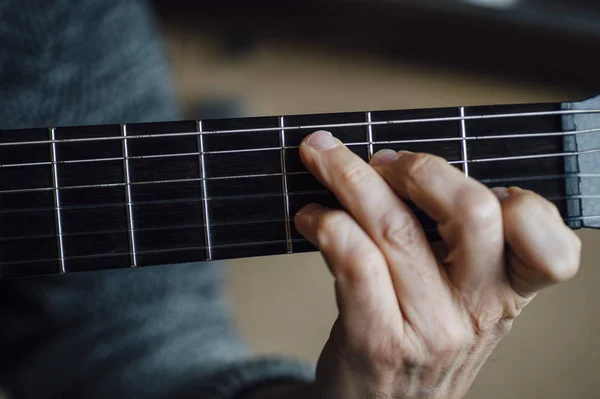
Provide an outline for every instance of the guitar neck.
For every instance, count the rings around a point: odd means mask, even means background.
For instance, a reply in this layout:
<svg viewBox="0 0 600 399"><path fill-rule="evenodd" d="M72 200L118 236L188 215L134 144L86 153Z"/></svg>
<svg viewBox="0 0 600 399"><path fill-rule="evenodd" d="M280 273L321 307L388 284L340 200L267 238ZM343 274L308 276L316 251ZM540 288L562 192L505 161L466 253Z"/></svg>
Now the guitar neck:
<svg viewBox="0 0 600 399"><path fill-rule="evenodd" d="M329 130L365 161L383 148L432 153L443 157L466 174L491 187L515 185L538 192L553 202L572 228L582 227L577 184L576 144L566 126L573 130L572 113L564 103L383 111L94 126L40 128L23 130L0 131L0 277L22 277L113 268L123 268L307 252L316 250L294 229L293 216L303 206L311 202L339 208L337 200L306 171L299 158L298 147L303 137L319 129ZM436 238L435 224L415 207L415 212L432 240Z"/></svg>

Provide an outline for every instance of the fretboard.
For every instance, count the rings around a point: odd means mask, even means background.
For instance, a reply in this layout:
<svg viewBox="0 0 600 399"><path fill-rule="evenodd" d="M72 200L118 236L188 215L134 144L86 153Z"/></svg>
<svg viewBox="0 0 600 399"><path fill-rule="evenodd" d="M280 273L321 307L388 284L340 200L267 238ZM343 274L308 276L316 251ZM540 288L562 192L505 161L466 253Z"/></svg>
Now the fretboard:
<svg viewBox="0 0 600 399"><path fill-rule="evenodd" d="M466 174L491 187L515 185L538 192L556 204L568 224L574 228L582 227L576 190L569 190L579 171L567 159L577 156L577 148L568 140L575 132L565 130L565 116L573 113L562 104L523 105L364 112L94 126L36 128L24 130L0 131L0 277L20 277L114 268L122 268L231 259L245 257L300 253L315 250L294 228L293 217L301 207L311 202L339 208L337 200L306 171L299 158L298 147L305 135L321 129L329 130L365 161L383 148L431 153L443 157ZM436 237L436 225L417 209L413 208L431 239Z"/></svg>

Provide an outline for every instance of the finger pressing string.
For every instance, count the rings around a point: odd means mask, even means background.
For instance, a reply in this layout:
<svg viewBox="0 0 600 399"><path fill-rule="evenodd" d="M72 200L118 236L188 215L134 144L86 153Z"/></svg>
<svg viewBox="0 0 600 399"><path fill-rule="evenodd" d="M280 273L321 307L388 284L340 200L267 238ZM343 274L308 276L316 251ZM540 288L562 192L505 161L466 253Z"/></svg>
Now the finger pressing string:
<svg viewBox="0 0 600 399"><path fill-rule="evenodd" d="M436 259L419 222L411 211L386 182L374 169L327 132L316 132L304 140L301 146L300 155L308 170L334 194L342 205L383 253L388 263L397 298L402 307L403 314L408 320L432 319L432 309L445 309L450 307L451 296Z"/></svg>
<svg viewBox="0 0 600 399"><path fill-rule="evenodd" d="M385 257L352 216L344 211L326 208L316 204L309 204L300 210L295 216L295 225L299 232L321 251L330 271L336 280L337 300L344 326L355 338L366 338L369 332L361 327L367 325L372 328L383 320L397 327L402 326L402 316L390 277Z"/></svg>

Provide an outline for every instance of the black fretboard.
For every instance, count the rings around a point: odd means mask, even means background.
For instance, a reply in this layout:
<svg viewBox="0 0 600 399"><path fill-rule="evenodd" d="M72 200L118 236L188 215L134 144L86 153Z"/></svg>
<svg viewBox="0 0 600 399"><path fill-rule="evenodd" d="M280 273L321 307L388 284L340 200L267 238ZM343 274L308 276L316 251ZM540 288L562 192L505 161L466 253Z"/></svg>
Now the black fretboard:
<svg viewBox="0 0 600 399"><path fill-rule="evenodd" d="M574 170L570 170L565 160L574 154L565 144L563 117L566 112L561 104L524 105L365 112L96 126L63 127L0 131L0 276L6 278L113 268L122 268L305 252L315 250L294 228L293 215L304 205L314 201L329 206L339 206L335 198L306 171L298 156L298 146L306 135L320 129L329 130L365 161L383 148L432 153L443 157L467 174L491 187L516 185L537 191L555 203L572 228L580 227L571 208L567 186ZM432 240L436 235L433 222L414 209Z"/></svg>

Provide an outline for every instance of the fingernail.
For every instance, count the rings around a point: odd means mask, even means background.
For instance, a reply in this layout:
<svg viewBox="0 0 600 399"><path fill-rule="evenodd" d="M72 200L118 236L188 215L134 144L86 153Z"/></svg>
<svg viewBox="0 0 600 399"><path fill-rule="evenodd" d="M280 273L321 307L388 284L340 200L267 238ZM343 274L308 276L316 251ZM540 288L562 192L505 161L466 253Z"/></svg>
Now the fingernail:
<svg viewBox="0 0 600 399"><path fill-rule="evenodd" d="M490 190L501 200L507 198L510 194L509 190L505 187L495 187Z"/></svg>
<svg viewBox="0 0 600 399"><path fill-rule="evenodd" d="M317 131L308 137L304 143L306 145L316 150L326 150L334 147L339 145L340 141L335 138L330 132L324 131Z"/></svg>
<svg viewBox="0 0 600 399"><path fill-rule="evenodd" d="M313 215L322 212L325 208L319 204L313 203L312 203L305 206L299 210L296 214L296 216Z"/></svg>
<svg viewBox="0 0 600 399"><path fill-rule="evenodd" d="M397 152L389 149L385 149L377 152L371 159L370 164L373 166L380 166L392 163L400 157Z"/></svg>

